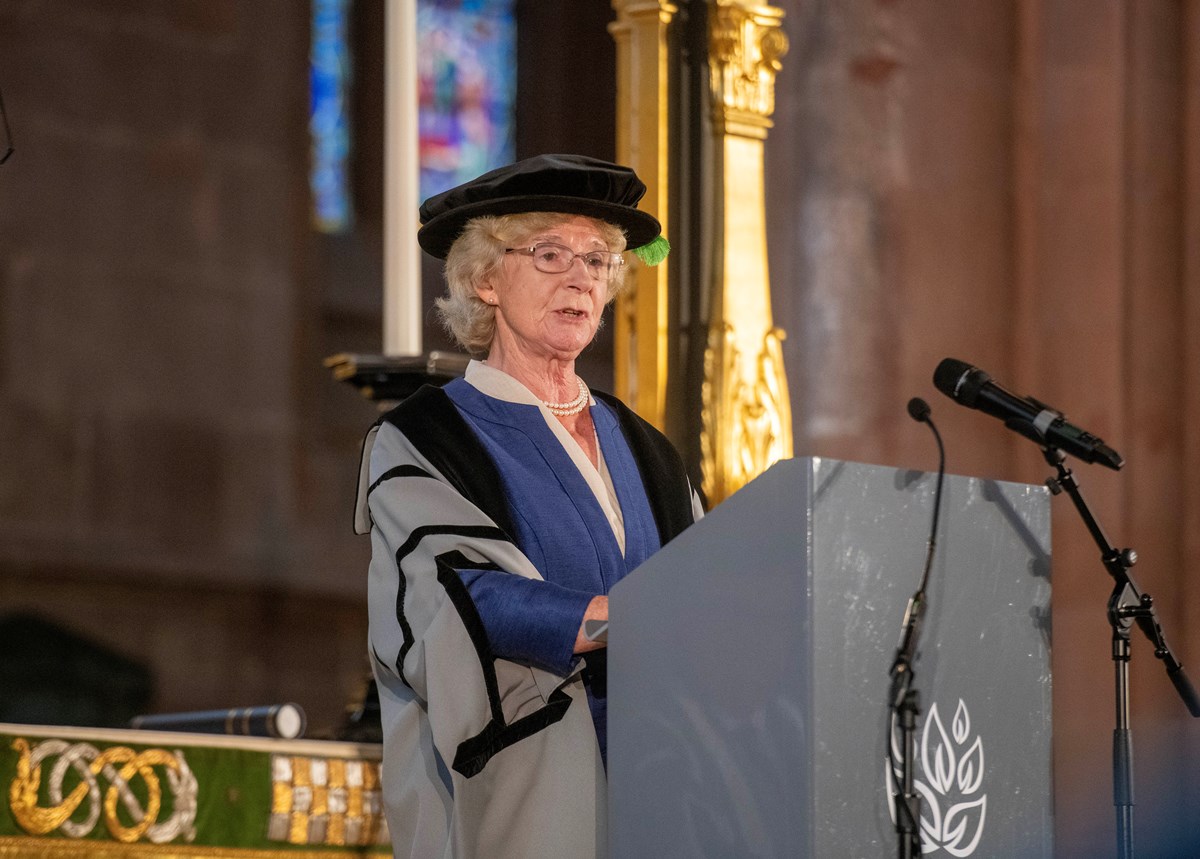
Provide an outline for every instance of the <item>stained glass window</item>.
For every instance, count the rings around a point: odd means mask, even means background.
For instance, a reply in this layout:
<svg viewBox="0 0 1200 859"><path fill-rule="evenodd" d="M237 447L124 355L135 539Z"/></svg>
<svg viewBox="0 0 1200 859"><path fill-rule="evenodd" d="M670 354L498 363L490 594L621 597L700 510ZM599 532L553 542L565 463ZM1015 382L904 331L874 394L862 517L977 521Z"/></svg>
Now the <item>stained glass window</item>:
<svg viewBox="0 0 1200 859"><path fill-rule="evenodd" d="M514 106L516 83L516 42L513 0L418 0L417 15L421 195L423 199L515 159Z"/></svg>
<svg viewBox="0 0 1200 859"><path fill-rule="evenodd" d="M513 0L417 0L418 125L421 199L425 198L515 159L514 110L516 83L516 26ZM311 188L314 226L325 232L343 232L352 226L353 210L348 175L352 141L349 112L352 61L347 37L350 0L312 0L312 37L310 71Z"/></svg>
<svg viewBox="0 0 1200 859"><path fill-rule="evenodd" d="M311 152L310 177L314 226L325 232L343 232L352 225L352 208L348 180L348 169L351 141L348 108L351 63L347 36L348 0L312 0L312 38L310 64L310 130Z"/></svg>

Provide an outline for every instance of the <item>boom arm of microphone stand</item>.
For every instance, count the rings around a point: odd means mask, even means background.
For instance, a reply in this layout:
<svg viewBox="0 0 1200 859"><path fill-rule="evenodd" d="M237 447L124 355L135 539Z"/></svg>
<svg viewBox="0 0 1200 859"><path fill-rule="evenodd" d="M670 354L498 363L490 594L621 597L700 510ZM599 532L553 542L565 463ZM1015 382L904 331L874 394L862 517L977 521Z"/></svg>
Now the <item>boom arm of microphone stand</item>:
<svg viewBox="0 0 1200 859"><path fill-rule="evenodd" d="M1181 664L1175 661L1175 668L1167 667L1168 676L1188 708L1190 714L1194 717L1200 718L1200 700L1195 689L1186 675Z"/></svg>
<svg viewBox="0 0 1200 859"><path fill-rule="evenodd" d="M1102 528L1091 513L1072 473L1064 464L1065 455L1055 447L1043 447L1045 460L1058 471L1057 476L1049 481L1053 492L1056 487L1067 492L1101 552L1102 562L1116 583L1117 593L1122 597L1111 610L1113 626L1124 619L1126 625L1131 618L1155 648L1155 656L1163 662L1169 678L1192 716L1200 719L1200 697L1169 646L1155 612L1151 595L1143 592L1129 572L1138 557L1132 549L1119 551L1110 544Z"/></svg>
<svg viewBox="0 0 1200 859"><path fill-rule="evenodd" d="M1162 661L1170 679L1192 716L1200 718L1200 697L1184 671L1184 667L1174 655L1166 639L1154 609L1152 596L1142 593L1138 606L1123 610L1125 614L1135 619L1139 627L1155 648L1155 656ZM1136 591L1136 585L1130 584Z"/></svg>

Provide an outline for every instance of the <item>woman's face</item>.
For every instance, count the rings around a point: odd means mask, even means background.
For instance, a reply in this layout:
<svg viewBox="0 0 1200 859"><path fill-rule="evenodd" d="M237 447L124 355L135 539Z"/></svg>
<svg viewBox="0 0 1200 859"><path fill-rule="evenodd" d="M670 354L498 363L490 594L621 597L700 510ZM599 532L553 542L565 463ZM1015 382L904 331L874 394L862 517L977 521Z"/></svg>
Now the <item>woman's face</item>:
<svg viewBox="0 0 1200 859"><path fill-rule="evenodd" d="M493 276L475 288L481 299L496 307L496 330L489 357L494 360L498 352L506 358L572 360L591 342L601 321L601 315L608 296L609 281L604 277L594 278L581 257L576 257L564 273L548 273L538 270L531 256L521 253L508 253ZM594 221L582 216L570 218L553 227L533 234L513 246L524 249L547 241L562 246L577 254L608 250Z"/></svg>

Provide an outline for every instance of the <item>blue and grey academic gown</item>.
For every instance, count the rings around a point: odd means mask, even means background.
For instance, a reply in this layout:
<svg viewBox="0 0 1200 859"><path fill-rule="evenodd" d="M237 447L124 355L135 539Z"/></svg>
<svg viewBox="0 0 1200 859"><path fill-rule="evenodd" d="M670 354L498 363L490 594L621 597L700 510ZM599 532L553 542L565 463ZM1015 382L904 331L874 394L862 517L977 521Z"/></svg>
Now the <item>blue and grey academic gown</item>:
<svg viewBox="0 0 1200 859"><path fill-rule="evenodd" d="M624 552L609 517L537 405L496 400L461 379L441 389L424 388L384 418L368 437L360 483L367 500L359 521L373 536L369 584L370 640L383 717L385 808L397 857L584 857L606 853L606 788L601 751L604 738L603 652L582 661L571 653L586 605L694 520L697 507L678 455L662 436L613 398L597 399L591 413L620 513Z"/></svg>

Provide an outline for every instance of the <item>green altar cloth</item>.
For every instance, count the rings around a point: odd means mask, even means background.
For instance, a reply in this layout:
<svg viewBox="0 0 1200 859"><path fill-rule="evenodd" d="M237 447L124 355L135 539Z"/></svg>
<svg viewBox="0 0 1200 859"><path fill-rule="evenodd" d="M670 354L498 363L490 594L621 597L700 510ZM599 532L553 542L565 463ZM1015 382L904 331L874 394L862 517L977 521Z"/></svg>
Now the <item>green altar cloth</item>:
<svg viewBox="0 0 1200 859"><path fill-rule="evenodd" d="M306 740L279 740L199 734L0 724L0 857L95 857L99 859L144 855L156 857L337 857L390 855L390 842L382 812L379 778L380 746Z"/></svg>

